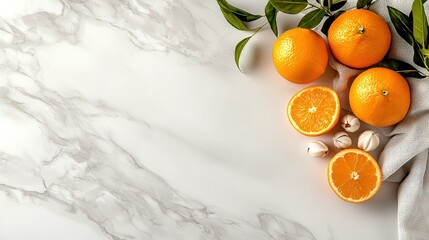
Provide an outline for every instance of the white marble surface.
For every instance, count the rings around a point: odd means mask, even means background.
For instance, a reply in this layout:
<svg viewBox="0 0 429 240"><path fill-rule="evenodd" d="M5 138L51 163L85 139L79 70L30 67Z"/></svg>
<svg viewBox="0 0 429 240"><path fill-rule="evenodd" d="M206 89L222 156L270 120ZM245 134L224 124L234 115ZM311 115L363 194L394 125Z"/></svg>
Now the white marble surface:
<svg viewBox="0 0 429 240"><path fill-rule="evenodd" d="M242 75L233 64L233 50L236 43L250 34L237 31L227 24L213 0L0 0L0 240L113 239L175 239L179 240L206 239L238 240L287 239L396 239L396 184L384 184L375 199L362 205L353 205L340 201L328 187L325 176L328 159L310 159L305 152L307 142L311 140L296 133L289 125L283 111L288 99L301 87L284 81L275 73L270 58L270 49L275 37L268 29L260 32L249 44L243 54L243 68L247 73ZM266 1L230 1L255 13L262 13ZM279 32L296 25L297 17L279 16ZM318 84L329 85L334 72L329 71Z"/></svg>

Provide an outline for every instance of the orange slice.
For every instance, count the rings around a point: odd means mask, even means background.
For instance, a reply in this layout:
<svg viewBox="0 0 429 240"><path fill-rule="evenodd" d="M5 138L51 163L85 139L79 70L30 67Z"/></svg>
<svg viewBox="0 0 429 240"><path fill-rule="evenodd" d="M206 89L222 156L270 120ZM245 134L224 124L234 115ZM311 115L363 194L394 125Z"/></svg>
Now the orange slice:
<svg viewBox="0 0 429 240"><path fill-rule="evenodd" d="M301 133L308 136L316 136L324 134L332 129L338 121L340 114L340 104L339 97L333 89L322 86L312 86L304 89L295 94L289 102L287 109L287 115L292 126Z"/></svg>
<svg viewBox="0 0 429 240"><path fill-rule="evenodd" d="M328 171L328 178L329 184L333 191L342 199L348 202L357 203L361 203L373 198L380 188L382 180L382 174L379 166L375 159L370 154L359 149L345 149L336 154L329 162Z"/></svg>

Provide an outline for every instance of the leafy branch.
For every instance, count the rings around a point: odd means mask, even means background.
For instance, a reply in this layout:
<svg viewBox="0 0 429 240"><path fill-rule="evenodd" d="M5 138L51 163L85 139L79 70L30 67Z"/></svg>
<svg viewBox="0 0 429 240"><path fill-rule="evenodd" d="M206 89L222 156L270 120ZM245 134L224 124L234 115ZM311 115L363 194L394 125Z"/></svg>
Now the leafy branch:
<svg viewBox="0 0 429 240"><path fill-rule="evenodd" d="M428 36L428 26L427 17L425 13L424 4L427 0L414 0L412 6L412 11L407 15L399 10L391 6L387 6L388 10L389 16L397 32L407 43L413 47L414 53L413 62L417 65L429 71L429 51L428 47L429 43ZM404 75L419 78L423 78L428 76L420 72L417 76L414 71L409 74L402 74Z"/></svg>
<svg viewBox="0 0 429 240"><path fill-rule="evenodd" d="M240 57L243 50L246 45L253 36L265 26L268 24L275 36L278 36L277 17L278 13L281 12L287 14L297 14L302 12L306 13L299 22L298 27L312 29L317 27L326 16L327 18L322 28L322 32L326 35L329 27L336 18L346 11L340 10L347 2L347 0L317 0L315 4L307 0L269 0L265 7L265 15L254 14L231 5L225 0L216 0L224 17L230 25L239 30L244 31L253 31L252 35L242 40L236 45L235 52L235 61L238 68L241 71L239 64ZM259 27L250 30L246 24L262 18L262 16L266 18L267 22ZM357 3L356 8L368 8L373 0L359 0Z"/></svg>
<svg viewBox="0 0 429 240"><path fill-rule="evenodd" d="M241 54L242 51L247 43L250 39L252 37L268 23L266 23L260 27L258 27L252 35L242 40L236 45L235 52L235 61L236 65L241 72L243 72L242 71L239 65L239 61Z"/></svg>
<svg viewBox="0 0 429 240"><path fill-rule="evenodd" d="M243 39L235 46L235 62L239 70L241 71L239 63L241 54L246 45L252 37L268 24L276 37L278 36L277 17L279 12L287 14L297 14L303 12L305 13L299 22L298 27L310 29L314 29L322 23L321 32L328 36L328 30L334 20L346 11L354 8L361 9L369 9L370 5L377 0L358 0L355 6L347 9L343 9L348 0L314 0L314 3L307 0L269 0L265 7L265 15L254 14L231 5L225 0L216 0L224 17L230 25L239 30L253 32L250 36ZM407 15L392 7L388 6L389 15L394 26L399 35L414 48L414 63L419 66L429 70L429 52L428 25L426 16L423 5L427 0L414 0L412 7L412 11ZM419 71L411 65L401 61L390 59L386 59L372 67L385 67L396 71L406 77L424 78L428 76ZM250 29L247 24L264 17L268 21L257 28Z"/></svg>

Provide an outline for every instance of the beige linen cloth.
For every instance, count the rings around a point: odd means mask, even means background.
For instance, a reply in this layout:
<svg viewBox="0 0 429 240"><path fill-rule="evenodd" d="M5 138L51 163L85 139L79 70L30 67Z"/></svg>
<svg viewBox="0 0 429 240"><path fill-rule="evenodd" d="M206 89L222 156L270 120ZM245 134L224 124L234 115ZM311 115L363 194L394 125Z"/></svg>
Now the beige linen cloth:
<svg viewBox="0 0 429 240"><path fill-rule="evenodd" d="M390 139L380 155L379 161L383 174L383 181L400 182L398 193L398 234L400 240L418 240L429 239L429 168L428 160L429 138L429 78L421 79L407 78L411 91L411 107L405 119L395 126L379 130ZM412 0L378 0L369 9L382 16L389 24L392 35L392 44L389 53L389 58L401 60L416 66L413 62L413 49L397 33L390 21L386 6L392 6L408 15L412 7ZM348 96L349 85L361 70L351 69L335 61L334 57L330 57L330 66L338 71L338 75L334 80L334 87L338 92L344 107L349 111ZM418 68L425 74L429 74L425 69ZM425 3L426 13L429 13L427 6L429 3Z"/></svg>

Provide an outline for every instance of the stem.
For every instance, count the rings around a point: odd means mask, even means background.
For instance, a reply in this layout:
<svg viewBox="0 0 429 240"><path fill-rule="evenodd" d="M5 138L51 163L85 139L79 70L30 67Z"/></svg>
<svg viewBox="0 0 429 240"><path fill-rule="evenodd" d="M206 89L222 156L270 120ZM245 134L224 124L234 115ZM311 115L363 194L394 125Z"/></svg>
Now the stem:
<svg viewBox="0 0 429 240"><path fill-rule="evenodd" d="M261 26L257 28L251 30L255 31L251 36L253 37L255 34L259 32L262 28L268 24L268 22L267 22Z"/></svg>
<svg viewBox="0 0 429 240"><path fill-rule="evenodd" d="M308 6L309 5L316 8L323 9L325 9L321 6L318 6L310 2L308 2Z"/></svg>
<svg viewBox="0 0 429 240"><path fill-rule="evenodd" d="M429 66L427 65L426 60L429 58L425 56L423 59L423 64L424 64L426 69L429 70Z"/></svg>
<svg viewBox="0 0 429 240"><path fill-rule="evenodd" d="M332 12L330 10L326 9L325 10L325 14L326 12L329 16L333 16Z"/></svg>
<svg viewBox="0 0 429 240"><path fill-rule="evenodd" d="M302 11L305 11L315 7L311 6L309 6Z"/></svg>
<svg viewBox="0 0 429 240"><path fill-rule="evenodd" d="M326 11L324 12L330 16L334 15L329 11L329 9L325 7L323 7L320 3L320 6L314 4L310 2L307 2L309 3L307 4L311 6L305 10L312 8L316 8Z"/></svg>

